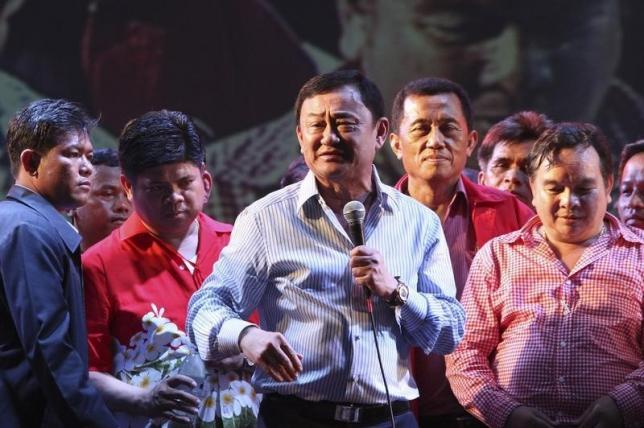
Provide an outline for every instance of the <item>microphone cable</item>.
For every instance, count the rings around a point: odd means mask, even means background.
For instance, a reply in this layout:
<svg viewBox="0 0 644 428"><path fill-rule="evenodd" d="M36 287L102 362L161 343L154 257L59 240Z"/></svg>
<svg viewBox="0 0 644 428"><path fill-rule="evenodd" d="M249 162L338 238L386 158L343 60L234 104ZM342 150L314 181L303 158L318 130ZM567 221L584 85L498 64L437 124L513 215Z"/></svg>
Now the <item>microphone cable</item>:
<svg viewBox="0 0 644 428"><path fill-rule="evenodd" d="M343 215L349 226L352 241L355 246L364 245L364 240L363 223L366 212L364 205L358 201L350 201L343 207ZM381 355L378 339L378 334L373 311L373 306L371 298L371 292L369 288L364 287L367 311L370 319L379 366L383 382L385 389L386 397L392 428L396 427L392 404Z"/></svg>
<svg viewBox="0 0 644 428"><path fill-rule="evenodd" d="M374 340L379 366L381 373L385 389L387 403L389 411L392 428L396 427L392 404L389 392L389 390L385 374L379 345L377 335L377 330L374 317L372 304L370 296L366 296L367 302L367 309L371 323L372 327L372 331L374 336Z"/></svg>

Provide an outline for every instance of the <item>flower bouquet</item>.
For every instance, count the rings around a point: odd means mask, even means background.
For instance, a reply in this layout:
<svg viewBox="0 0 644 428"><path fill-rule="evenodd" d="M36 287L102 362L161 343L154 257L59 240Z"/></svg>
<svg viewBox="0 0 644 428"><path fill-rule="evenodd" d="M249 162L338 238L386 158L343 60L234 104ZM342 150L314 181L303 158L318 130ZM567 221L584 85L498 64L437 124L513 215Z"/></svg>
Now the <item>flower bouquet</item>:
<svg viewBox="0 0 644 428"><path fill-rule="evenodd" d="M174 374L181 374L183 364L191 361L199 354L184 332L178 329L177 325L164 316L164 309L151 304L152 311L142 316L142 330L134 335L126 347L115 340L114 347L114 376L126 383L150 390L160 381ZM256 393L250 382L251 374L240 370L210 370L206 373L205 378L193 378L199 384L191 393L199 397L201 402L198 414L192 426L200 427L235 428L255 427L261 395ZM139 418L128 417L126 421L120 418L121 425L133 427L150 425L150 421ZM161 421L155 421L154 425L173 426L191 426Z"/></svg>

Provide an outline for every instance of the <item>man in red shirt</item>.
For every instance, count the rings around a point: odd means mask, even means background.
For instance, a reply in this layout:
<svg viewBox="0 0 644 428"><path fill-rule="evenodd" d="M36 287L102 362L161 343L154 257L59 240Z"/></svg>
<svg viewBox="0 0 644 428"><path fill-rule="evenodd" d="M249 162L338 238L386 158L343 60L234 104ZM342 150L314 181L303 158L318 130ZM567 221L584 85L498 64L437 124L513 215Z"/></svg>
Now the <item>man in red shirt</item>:
<svg viewBox="0 0 644 428"><path fill-rule="evenodd" d="M463 299L468 317L465 338L454 353L447 357L449 380L455 394L467 410L491 427L641 427L644 420L644 317L644 232L620 224L616 218L606 212L613 183L610 152L601 132L593 125L564 123L547 130L537 141L530 154L528 171L538 217L531 219L521 230L492 240L475 257Z"/></svg>
<svg viewBox="0 0 644 428"><path fill-rule="evenodd" d="M390 136L391 147L407 172L397 184L397 188L436 212L441 219L449 249L457 290L457 299L461 296L473 257L477 250L491 238L519 229L533 214L532 210L509 193L472 183L462 174L468 157L476 146L478 135L472 127L472 113L469 99L463 87L446 79L424 78L409 83L396 95L392 110L392 132ZM435 354L426 355L417 348L413 352L414 376L420 391L418 406L420 426L455 427L467 423L477 423L461 407L451 392L445 374L444 357Z"/></svg>
<svg viewBox="0 0 644 428"><path fill-rule="evenodd" d="M551 123L547 117L533 111L521 111L510 116L493 125L489 130L480 145L478 151L478 159L480 170L478 177L479 184L510 192L527 205L531 206L532 198L527 171L527 157L535 141Z"/></svg>
<svg viewBox="0 0 644 428"><path fill-rule="evenodd" d="M227 245L232 227L214 220L202 213L211 188L212 179L205 167L204 149L193 124L184 113L163 110L144 114L126 125L119 139L119 157L123 173L121 183L133 208L133 213L128 220L105 239L92 247L82 257L86 287L85 294L89 343L89 360L90 378L103 394L112 410L150 417L163 417L185 423L188 417L175 411L197 413L198 398L178 389L197 386L190 378L179 375L168 377L153 388L145 389L125 383L113 376L114 345L127 346L135 334L141 331L141 318L153 308L159 319L166 319L179 329L184 331L187 305L189 299L210 272L222 248Z"/></svg>

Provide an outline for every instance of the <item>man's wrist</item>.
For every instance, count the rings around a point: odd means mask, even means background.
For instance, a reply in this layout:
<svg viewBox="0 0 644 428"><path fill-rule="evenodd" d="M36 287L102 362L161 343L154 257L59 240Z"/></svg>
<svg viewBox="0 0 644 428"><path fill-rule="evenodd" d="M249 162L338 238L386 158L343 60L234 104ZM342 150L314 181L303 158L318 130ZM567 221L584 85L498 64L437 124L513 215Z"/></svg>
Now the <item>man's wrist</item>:
<svg viewBox="0 0 644 428"><path fill-rule="evenodd" d="M249 333L251 329L255 328L259 328L255 325L251 324L242 329L242 330L239 335L237 345L243 355L244 351L241 345L242 343L243 338Z"/></svg>
<svg viewBox="0 0 644 428"><path fill-rule="evenodd" d="M398 276L394 277L396 282L396 286L394 290L386 301L387 304L392 307L398 307L402 306L406 303L409 296L409 289L407 285L400 280Z"/></svg>

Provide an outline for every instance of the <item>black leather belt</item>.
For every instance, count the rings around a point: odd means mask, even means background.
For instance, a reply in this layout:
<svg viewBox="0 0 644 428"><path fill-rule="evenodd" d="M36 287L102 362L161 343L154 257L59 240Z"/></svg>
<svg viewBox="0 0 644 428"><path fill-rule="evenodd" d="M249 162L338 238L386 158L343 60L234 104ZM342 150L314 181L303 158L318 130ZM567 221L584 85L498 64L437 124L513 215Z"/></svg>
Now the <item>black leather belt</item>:
<svg viewBox="0 0 644 428"><path fill-rule="evenodd" d="M313 419L351 423L376 423L384 421L390 418L389 408L387 404L375 404L375 405L352 403L338 403L326 401L321 401L317 402L304 400L294 396L285 396L277 394L266 394L262 399L289 406L292 409L297 409L301 415L309 416ZM408 401L394 401L392 406L394 417L410 410L410 406Z"/></svg>

